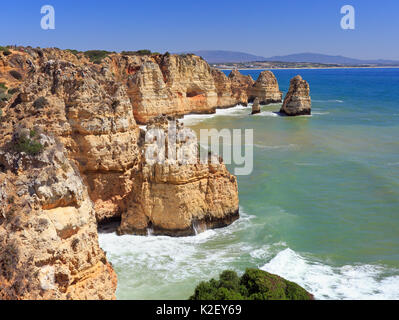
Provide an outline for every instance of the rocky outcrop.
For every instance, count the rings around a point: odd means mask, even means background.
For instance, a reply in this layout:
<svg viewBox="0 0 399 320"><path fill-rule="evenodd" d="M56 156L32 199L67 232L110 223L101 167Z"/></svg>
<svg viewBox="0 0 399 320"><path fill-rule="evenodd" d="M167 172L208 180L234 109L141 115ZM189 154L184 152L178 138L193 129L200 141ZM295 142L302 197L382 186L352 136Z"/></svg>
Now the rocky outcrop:
<svg viewBox="0 0 399 320"><path fill-rule="evenodd" d="M187 130L173 118L159 117L147 124L147 133L143 143L144 155L157 153L157 161L150 161L147 157L143 157L141 165L134 182L130 206L123 214L119 233L146 234L150 231L155 235L160 234L174 236L182 236L191 235L207 229L227 226L239 217L238 206L238 191L236 178L228 172L221 158L215 155L207 155L206 161L200 162L198 145L195 139L191 143L186 141L192 132ZM165 146L159 149L159 133L155 137L150 134L154 129L161 133L165 140ZM176 146L168 141L172 130L172 137L177 136ZM175 159L164 152L171 152L172 148Z"/></svg>
<svg viewBox="0 0 399 320"><path fill-rule="evenodd" d="M136 122L144 124L149 120L161 114L166 114L175 116L179 116L190 113L213 113L218 106L219 99L213 76L209 65L199 57L192 55L183 56L173 55L158 56L154 61L148 61L142 64L139 70L128 78L128 93L132 103Z"/></svg>
<svg viewBox="0 0 399 320"><path fill-rule="evenodd" d="M62 144L49 136L31 129L20 129L14 135L11 141L0 150L0 299L115 299L117 280L115 273L98 244L95 212L91 201L77 169L69 160ZM34 146L41 146L42 152L38 155L34 155Z"/></svg>
<svg viewBox="0 0 399 320"><path fill-rule="evenodd" d="M284 100L280 113L284 114L288 116L309 115L311 114L311 99L309 95L310 92L309 85L300 75L298 75L290 80L290 85L289 90Z"/></svg>
<svg viewBox="0 0 399 320"><path fill-rule="evenodd" d="M221 71L215 68L211 69L212 75L215 83L218 99L218 100L217 104L218 108L226 108L233 107L238 104L237 103L237 99L233 96L232 88L232 84L229 78Z"/></svg>
<svg viewBox="0 0 399 320"><path fill-rule="evenodd" d="M238 70L235 69L230 72L228 79L229 78L231 82L232 93L234 98L239 104L246 105L248 104L248 92L250 88L254 85L254 81L250 75L245 76L241 74Z"/></svg>
<svg viewBox="0 0 399 320"><path fill-rule="evenodd" d="M80 54L76 55L57 49L14 51L2 60L7 66L16 54L32 61L20 68L22 76L17 85L17 89L1 109L0 130L0 256L1 260L0 299L113 299L116 285L115 274L98 245L96 224L112 219L121 219L120 233L144 234L151 227L155 234L188 235L209 228L225 226L238 218L238 195L236 178L229 173L220 158L212 155L205 163L149 163L144 155L154 142L144 140L144 133L136 123L135 116L149 124L149 129L157 125L152 119L161 112L180 115L191 112L213 112L218 104L231 104L230 79L211 69L200 57L162 56L128 57L117 54L110 55L100 64L93 64ZM180 101L177 108L168 103ZM193 153L193 146L182 153Z"/></svg>
<svg viewBox="0 0 399 320"><path fill-rule="evenodd" d="M137 144L139 129L135 122L129 98L126 93L125 88L113 80L112 74L100 67L95 68L81 67L63 60L49 60L31 76L29 80L20 87L19 92L4 111L3 123L20 123L27 127L40 126L53 136L58 136L67 149L70 157L77 165L88 187L90 196L94 203L97 216L99 221L109 218L116 218L125 208L124 197L130 192L131 182L130 172L134 166L138 164L138 158L139 150ZM13 125L0 127L0 133L4 136L5 140L10 139L14 129Z"/></svg>
<svg viewBox="0 0 399 320"><path fill-rule="evenodd" d="M250 114L254 115L252 114L256 114L260 113L261 109L260 111L260 106L259 99L257 96L253 102L252 109L252 113Z"/></svg>
<svg viewBox="0 0 399 320"><path fill-rule="evenodd" d="M117 82L125 88L133 110L134 118L137 123L144 124L153 118L161 114L180 116L191 113L214 113L217 108L227 108L239 104L246 105L256 97L260 97L261 104L278 101L279 95L278 84L271 72L263 72L255 84L251 76L244 76L237 70L233 70L228 77L221 71L210 67L207 62L200 57L191 54L179 55L161 54L151 55L126 55L114 53L110 53L99 63L95 64L90 62L89 58L84 54L66 50L30 48L18 47L11 49L12 54L7 56L0 55L0 82L5 84L11 91L10 95L14 94L27 78L33 74L49 61L67 61L78 67L102 70L107 79Z"/></svg>
<svg viewBox="0 0 399 320"><path fill-rule="evenodd" d="M282 93L279 89L279 86L277 80L274 75L271 71L262 71L253 86L249 88L248 99L251 103L255 98L259 98L259 103L262 104L277 103L282 101Z"/></svg>

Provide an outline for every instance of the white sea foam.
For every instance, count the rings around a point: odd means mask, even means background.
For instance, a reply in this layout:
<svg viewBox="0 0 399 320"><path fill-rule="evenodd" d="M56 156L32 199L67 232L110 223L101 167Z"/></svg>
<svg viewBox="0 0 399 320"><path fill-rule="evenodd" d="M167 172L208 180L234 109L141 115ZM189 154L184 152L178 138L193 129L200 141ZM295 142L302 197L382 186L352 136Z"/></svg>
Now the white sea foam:
<svg viewBox="0 0 399 320"><path fill-rule="evenodd" d="M273 117L279 117L279 114L277 112L269 111L263 111L259 113L252 116L258 116Z"/></svg>
<svg viewBox="0 0 399 320"><path fill-rule="evenodd" d="M310 292L314 294L316 299L399 299L399 275L389 276L383 276L387 271L382 266L364 265L349 265L341 267L333 267L317 262L312 262L288 248L278 253L269 263L260 268L266 271L279 275L302 286Z"/></svg>
<svg viewBox="0 0 399 320"><path fill-rule="evenodd" d="M138 236L128 235L118 236L114 233L99 233L100 246L107 252L107 256L116 268L122 272L122 278L129 283L120 283L120 286L127 287L136 286L154 272L171 282L180 282L188 279L202 277L204 280L216 275L226 268L224 267L239 258L242 253L249 252L252 248L237 242L233 243L234 233L249 227L252 217L241 212L241 218L228 227L222 229L208 230L195 236L178 238L163 236ZM225 239L232 239L232 242L227 248L224 244Z"/></svg>
<svg viewBox="0 0 399 320"><path fill-rule="evenodd" d="M328 112L322 112L316 111L312 111L312 115L326 115L330 113Z"/></svg>
<svg viewBox="0 0 399 320"><path fill-rule="evenodd" d="M345 103L343 102L345 101L336 99L324 100L318 100L312 99L313 102L321 102L336 103Z"/></svg>
<svg viewBox="0 0 399 320"><path fill-rule="evenodd" d="M100 245L104 249L118 274L119 281L117 294L119 298L139 299L184 298L191 293L197 282L217 277L224 269L243 270L236 264L243 260L247 264L260 266L264 270L281 276L297 283L315 295L316 299L399 299L399 271L391 271L381 266L369 265L349 265L341 267L332 267L311 257L305 257L288 248L285 242L266 244L260 246L245 241L242 235L252 230L258 222L252 220L256 217L242 213L240 219L226 228L206 231L195 236L178 238L162 236L134 236L130 235L118 236L113 233L107 233L99 234Z"/></svg>
<svg viewBox="0 0 399 320"><path fill-rule="evenodd" d="M283 150L281 151L295 150L299 149L299 145L294 144L284 145L268 145L254 144L253 146L257 148L271 150Z"/></svg>
<svg viewBox="0 0 399 320"><path fill-rule="evenodd" d="M251 110L250 106L237 105L237 106L231 108L221 109L216 109L216 113L212 114L191 114L185 115L183 119L179 120L184 123L184 125L188 126L197 124L207 119L209 119L218 116L239 116L246 115Z"/></svg>

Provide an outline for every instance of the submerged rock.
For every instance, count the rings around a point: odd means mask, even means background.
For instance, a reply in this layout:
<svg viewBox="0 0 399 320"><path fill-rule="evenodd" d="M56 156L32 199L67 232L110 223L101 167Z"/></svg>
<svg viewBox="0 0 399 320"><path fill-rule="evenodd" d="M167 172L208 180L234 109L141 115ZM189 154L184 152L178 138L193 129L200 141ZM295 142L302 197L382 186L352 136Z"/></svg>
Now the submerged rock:
<svg viewBox="0 0 399 320"><path fill-rule="evenodd" d="M280 112L288 116L309 115L311 114L311 99L309 95L310 92L309 85L300 75L298 75L290 80L290 85L289 90L284 100L283 105Z"/></svg>
<svg viewBox="0 0 399 320"><path fill-rule="evenodd" d="M252 114L251 112L252 116L254 114L260 113L261 109L260 111L260 106L259 99L257 96L253 102L252 109Z"/></svg>

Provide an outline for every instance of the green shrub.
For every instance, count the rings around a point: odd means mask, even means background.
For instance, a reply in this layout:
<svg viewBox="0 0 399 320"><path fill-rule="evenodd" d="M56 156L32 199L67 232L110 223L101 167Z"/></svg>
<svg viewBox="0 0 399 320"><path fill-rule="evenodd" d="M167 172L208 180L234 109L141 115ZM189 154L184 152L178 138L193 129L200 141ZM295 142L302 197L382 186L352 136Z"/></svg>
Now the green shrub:
<svg viewBox="0 0 399 320"><path fill-rule="evenodd" d="M0 52L4 52L2 53L6 56L11 54L11 51L6 47L0 46Z"/></svg>
<svg viewBox="0 0 399 320"><path fill-rule="evenodd" d="M8 88L7 87L5 84L6 83L0 83L0 91L7 91Z"/></svg>
<svg viewBox="0 0 399 320"><path fill-rule="evenodd" d="M130 51L122 51L121 54L124 55L132 55L130 56L139 55L141 56L146 55L151 55L152 53L151 51L147 49L142 49L144 50Z"/></svg>
<svg viewBox="0 0 399 320"><path fill-rule="evenodd" d="M77 50L71 49L67 49L65 50L75 55L75 56L80 52Z"/></svg>
<svg viewBox="0 0 399 320"><path fill-rule="evenodd" d="M4 92L0 92L0 101L5 102L6 102L10 99L11 95Z"/></svg>
<svg viewBox="0 0 399 320"><path fill-rule="evenodd" d="M38 98L34 101L33 105L35 108L36 109L41 109L45 107L48 103L47 99L44 97L40 97Z"/></svg>
<svg viewBox="0 0 399 320"><path fill-rule="evenodd" d="M8 90L8 94L12 95L20 90L17 88L12 88Z"/></svg>
<svg viewBox="0 0 399 320"><path fill-rule="evenodd" d="M90 50L85 52L84 51L84 55L89 58L91 62L96 64L100 64L103 59L109 56L110 52L102 50Z"/></svg>
<svg viewBox="0 0 399 320"><path fill-rule="evenodd" d="M313 296L300 286L294 283L280 277L258 269L248 269L240 279L235 271L225 271L220 275L219 280L212 279L208 282L201 282L196 288L194 293L189 300L313 300Z"/></svg>
<svg viewBox="0 0 399 320"><path fill-rule="evenodd" d="M34 139L37 137L37 133L35 130L31 130L29 134L29 137L25 136L19 136L14 142L14 146L13 146L15 151L21 153L23 152L29 155L37 155L41 153L44 149L44 146L39 142Z"/></svg>

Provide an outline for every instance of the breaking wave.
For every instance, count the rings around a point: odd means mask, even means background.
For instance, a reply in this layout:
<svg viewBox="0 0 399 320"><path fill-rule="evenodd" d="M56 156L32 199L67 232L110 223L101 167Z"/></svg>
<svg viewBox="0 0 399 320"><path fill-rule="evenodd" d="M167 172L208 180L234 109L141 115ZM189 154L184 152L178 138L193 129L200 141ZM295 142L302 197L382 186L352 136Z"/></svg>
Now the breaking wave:
<svg viewBox="0 0 399 320"><path fill-rule="evenodd" d="M368 265L348 265L341 267L333 267L317 262L312 262L288 248L280 252L268 263L264 265L261 269L281 276L302 286L314 295L316 299L354 299L358 300L367 299L383 299L394 300L399 299L399 274L393 275L388 275L393 273L382 266Z"/></svg>

